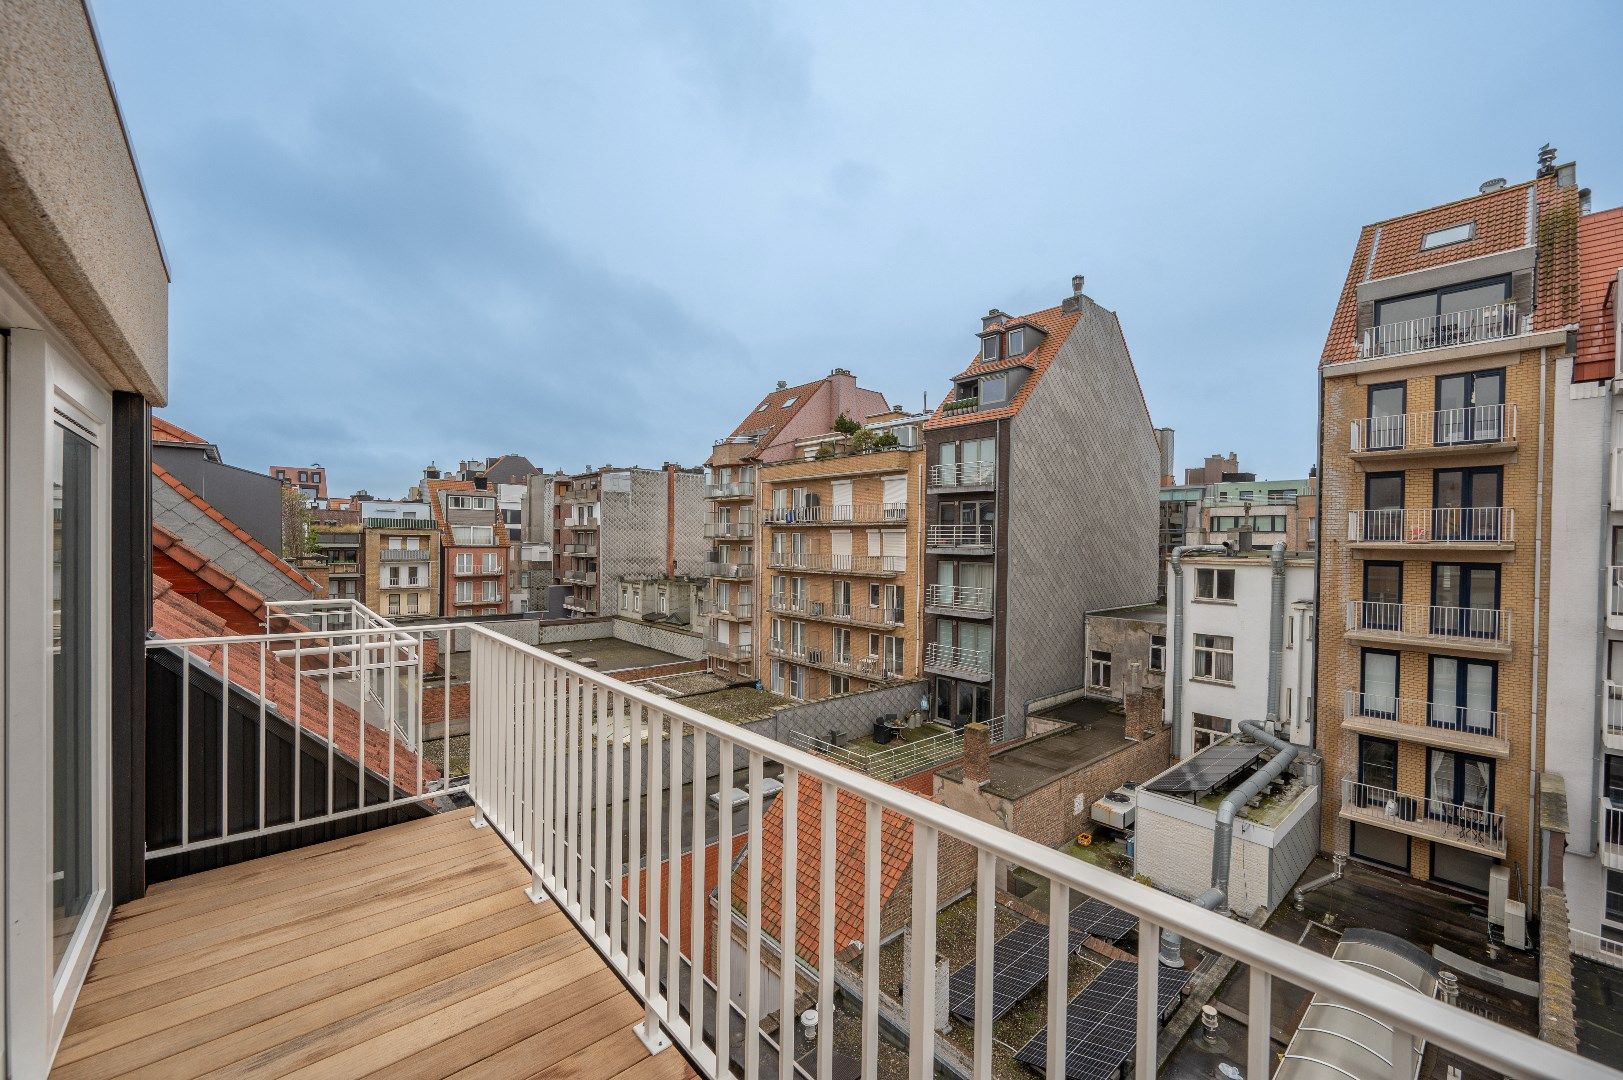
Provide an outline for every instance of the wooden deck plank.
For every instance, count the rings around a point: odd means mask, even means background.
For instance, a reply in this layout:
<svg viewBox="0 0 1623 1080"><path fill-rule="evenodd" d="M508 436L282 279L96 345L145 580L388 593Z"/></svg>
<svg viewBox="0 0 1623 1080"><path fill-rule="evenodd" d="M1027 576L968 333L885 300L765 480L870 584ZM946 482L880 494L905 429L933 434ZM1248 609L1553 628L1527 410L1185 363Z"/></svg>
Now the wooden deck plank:
<svg viewBox="0 0 1623 1080"><path fill-rule="evenodd" d="M530 875L490 830L471 830L466 812L393 827L182 879L118 910L69 1027L53 1074L64 1078L225 1076L442 1077L463 1072L497 1078L544 1075L608 1078L635 1067L639 1080L693 1075L675 1050L651 1059L631 1029L643 1010L602 959L554 904L532 905L522 893Z"/></svg>

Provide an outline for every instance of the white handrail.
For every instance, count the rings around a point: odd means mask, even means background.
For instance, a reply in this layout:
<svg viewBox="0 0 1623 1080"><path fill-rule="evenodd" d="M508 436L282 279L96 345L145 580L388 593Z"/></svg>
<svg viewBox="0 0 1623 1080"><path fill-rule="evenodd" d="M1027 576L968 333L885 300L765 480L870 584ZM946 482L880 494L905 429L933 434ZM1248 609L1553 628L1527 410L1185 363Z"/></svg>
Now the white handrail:
<svg viewBox="0 0 1623 1080"><path fill-rule="evenodd" d="M1387 633L1412 637L1435 637L1504 645L1511 644L1512 611L1508 609L1394 603L1382 601L1348 600L1346 604L1346 632Z"/></svg>
<svg viewBox="0 0 1623 1080"><path fill-rule="evenodd" d="M1382 324L1365 331L1360 342L1360 357L1386 356L1508 338L1531 332L1531 316L1518 316L1516 304L1510 300L1467 310Z"/></svg>
<svg viewBox="0 0 1623 1080"><path fill-rule="evenodd" d="M1355 543L1427 544L1477 544L1514 542L1515 508L1499 507L1426 507L1354 510L1348 512L1348 541Z"/></svg>
<svg viewBox="0 0 1623 1080"><path fill-rule="evenodd" d="M1500 731L1500 712L1496 709L1480 709L1451 702L1430 702L1423 700L1371 694L1349 689L1344 691L1344 720L1354 720L1358 718L1382 719L1413 726L1496 737Z"/></svg>
<svg viewBox="0 0 1623 1080"><path fill-rule="evenodd" d="M946 488L969 487L979 488L993 486L996 480L996 465L994 460L953 464L938 464L929 467L928 486Z"/></svg>

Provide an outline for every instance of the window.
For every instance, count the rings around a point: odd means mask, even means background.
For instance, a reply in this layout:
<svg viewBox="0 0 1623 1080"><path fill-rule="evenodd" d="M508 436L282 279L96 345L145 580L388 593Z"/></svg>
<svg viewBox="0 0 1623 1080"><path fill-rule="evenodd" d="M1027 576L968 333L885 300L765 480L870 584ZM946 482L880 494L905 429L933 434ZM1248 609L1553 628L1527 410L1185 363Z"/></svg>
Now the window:
<svg viewBox="0 0 1623 1080"><path fill-rule="evenodd" d="M1499 568L1495 565L1451 564L1433 564L1431 633L1440 635L1494 638L1499 637Z"/></svg>
<svg viewBox="0 0 1623 1080"><path fill-rule="evenodd" d="M1400 658L1398 653L1364 648L1361 655L1359 715L1390 720L1397 718L1397 696L1399 684Z"/></svg>
<svg viewBox="0 0 1623 1080"><path fill-rule="evenodd" d="M1196 597L1200 599L1232 601L1234 597L1234 577L1235 571L1231 568L1197 568Z"/></svg>
<svg viewBox="0 0 1623 1080"><path fill-rule="evenodd" d="M500 572L500 557L498 553L492 552L483 554L483 571L488 574Z"/></svg>
<svg viewBox="0 0 1623 1080"><path fill-rule="evenodd" d="M1025 329L1017 328L1007 332L1007 355L1012 357L1021 355L1025 350Z"/></svg>
<svg viewBox="0 0 1623 1080"><path fill-rule="evenodd" d="M305 483L309 482L308 473L302 470L298 472L298 481L301 483Z"/></svg>
<svg viewBox="0 0 1623 1080"><path fill-rule="evenodd" d="M389 568L389 585L392 587L398 587L401 583L401 568L397 566Z"/></svg>
<svg viewBox="0 0 1623 1080"><path fill-rule="evenodd" d="M830 692L831 696L843 695L850 692L850 685L849 678L843 675L834 674L829 677Z"/></svg>
<svg viewBox="0 0 1623 1080"><path fill-rule="evenodd" d="M1475 237L1475 223L1473 221L1428 232L1423 236L1420 247L1422 252L1470 240Z"/></svg>
<svg viewBox="0 0 1623 1080"><path fill-rule="evenodd" d="M788 408L795 404L798 399L798 396L791 396L781 403L780 408Z"/></svg>
<svg viewBox="0 0 1623 1080"><path fill-rule="evenodd" d="M1435 439L1438 446L1472 442L1498 442L1504 435L1504 370L1496 370L1440 376L1436 381L1436 400Z"/></svg>
<svg viewBox="0 0 1623 1080"><path fill-rule="evenodd" d="M886 635L883 639L883 662L885 673L892 675L899 675L903 673L904 665L904 644L903 639L895 635Z"/></svg>
<svg viewBox="0 0 1623 1080"><path fill-rule="evenodd" d="M1487 660L1476 660L1444 656L1431 656L1430 660L1427 722L1430 726L1493 735L1495 730L1497 679L1497 664Z"/></svg>
<svg viewBox="0 0 1623 1080"><path fill-rule="evenodd" d="M473 572L474 559L473 553L457 553L455 557L455 573L459 575L467 575Z"/></svg>
<svg viewBox="0 0 1623 1080"><path fill-rule="evenodd" d="M417 593L412 593L407 595L406 604L406 610L408 614L417 614L419 611L419 605L420 599Z"/></svg>
<svg viewBox="0 0 1623 1080"><path fill-rule="evenodd" d="M870 608L876 609L881 607L882 598L883 594L881 585L876 583L870 583L868 587L869 595L868 602Z"/></svg>
<svg viewBox="0 0 1623 1080"><path fill-rule="evenodd" d="M459 604L467 604L472 603L473 597L472 582L456 582L455 597L455 601Z"/></svg>
<svg viewBox="0 0 1623 1080"><path fill-rule="evenodd" d="M1163 635L1153 635L1150 640L1149 665L1149 672L1165 672L1165 650L1166 640Z"/></svg>
<svg viewBox="0 0 1623 1080"><path fill-rule="evenodd" d="M979 391L978 395L981 406L986 406L1004 403L1007 399L1007 378L1003 375L983 377L979 382Z"/></svg>
<svg viewBox="0 0 1623 1080"><path fill-rule="evenodd" d="M1605 887L1605 915L1607 920L1623 924L1623 871L1608 869Z"/></svg>
<svg viewBox="0 0 1623 1080"><path fill-rule="evenodd" d="M1362 627L1368 629L1394 631L1400 627L1402 595L1402 564L1397 562L1381 562L1369 561L1364 564L1363 600L1360 606Z"/></svg>
<svg viewBox="0 0 1623 1080"><path fill-rule="evenodd" d="M1094 650L1089 653L1088 678L1088 684L1091 688L1108 690L1111 685L1111 654L1107 651Z"/></svg>
<svg viewBox="0 0 1623 1080"><path fill-rule="evenodd" d="M415 565L408 567L407 574L407 583L413 585L419 584L419 568Z"/></svg>
<svg viewBox="0 0 1623 1080"><path fill-rule="evenodd" d="M388 598L388 614L393 615L399 615L401 611L401 599L399 594L390 594Z"/></svg>
<svg viewBox="0 0 1623 1080"><path fill-rule="evenodd" d="M1264 515L1251 518L1253 531L1261 533L1283 533L1286 529L1286 518L1282 515Z"/></svg>
<svg viewBox="0 0 1623 1080"><path fill-rule="evenodd" d="M1233 638L1225 636L1196 634L1194 638L1194 677L1223 682L1233 682Z"/></svg>
<svg viewBox="0 0 1623 1080"><path fill-rule="evenodd" d="M491 580L487 580L482 583L482 595L481 599L485 602L491 602L499 600L499 583Z"/></svg>
<svg viewBox="0 0 1623 1080"><path fill-rule="evenodd" d="M1405 478L1401 472L1367 474L1365 484L1365 509L1361 517L1362 538L1367 541L1397 541L1404 538L1403 521Z"/></svg>
<svg viewBox="0 0 1623 1080"><path fill-rule="evenodd" d="M1370 450L1401 449L1405 444L1406 383L1398 382L1371 386L1368 393L1368 429L1365 434L1364 447Z"/></svg>
<svg viewBox="0 0 1623 1080"><path fill-rule="evenodd" d="M999 358L999 334L994 333L983 336L981 356L983 361L995 360Z"/></svg>

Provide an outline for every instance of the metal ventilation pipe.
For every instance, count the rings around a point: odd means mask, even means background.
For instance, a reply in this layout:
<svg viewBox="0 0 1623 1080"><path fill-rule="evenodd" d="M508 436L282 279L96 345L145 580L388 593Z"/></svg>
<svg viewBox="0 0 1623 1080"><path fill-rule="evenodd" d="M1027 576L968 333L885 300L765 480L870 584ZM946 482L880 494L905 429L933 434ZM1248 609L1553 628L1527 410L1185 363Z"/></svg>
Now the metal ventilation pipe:
<svg viewBox="0 0 1623 1080"><path fill-rule="evenodd" d="M1181 710L1184 653L1182 627L1183 620L1182 559L1188 554L1228 554L1228 548L1221 545L1188 545L1174 548L1170 558L1172 580L1169 611L1169 642L1172 648L1172 669L1170 673L1169 717L1174 729L1175 751L1180 759L1193 755L1193 727L1184 723Z"/></svg>
<svg viewBox="0 0 1623 1080"><path fill-rule="evenodd" d="M1278 730L1282 690L1285 606L1285 558L1286 546L1284 541L1275 541L1270 552L1271 576L1271 605L1268 665L1267 703L1265 721L1271 730Z"/></svg>

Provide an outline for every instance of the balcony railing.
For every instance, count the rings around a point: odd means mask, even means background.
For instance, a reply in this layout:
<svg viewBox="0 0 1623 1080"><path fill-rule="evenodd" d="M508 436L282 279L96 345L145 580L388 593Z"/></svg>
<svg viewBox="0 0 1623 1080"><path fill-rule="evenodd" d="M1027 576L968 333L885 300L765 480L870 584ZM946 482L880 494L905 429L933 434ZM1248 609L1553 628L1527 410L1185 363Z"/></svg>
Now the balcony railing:
<svg viewBox="0 0 1623 1080"><path fill-rule="evenodd" d="M976 676L988 676L992 673L990 650L960 648L932 642L926 645L924 661L927 668L952 674L962 674Z"/></svg>
<svg viewBox="0 0 1623 1080"><path fill-rule="evenodd" d="M908 511L907 503L901 502L820 506L776 507L763 511L764 524L781 526L800 525L893 524L905 523Z"/></svg>
<svg viewBox="0 0 1623 1080"><path fill-rule="evenodd" d="M1623 968L1623 942L1574 928L1570 930L1573 954L1615 967Z"/></svg>
<svg viewBox="0 0 1623 1080"><path fill-rule="evenodd" d="M1411 835L1421 836L1451 845L1502 854L1505 847L1504 814L1485 807L1410 794L1344 777L1341 786L1342 811L1344 815L1364 820Z"/></svg>
<svg viewBox="0 0 1623 1080"><path fill-rule="evenodd" d="M991 524L946 525L928 525L926 532L926 548L948 548L962 550L990 552L994 545L994 528Z"/></svg>
<svg viewBox="0 0 1623 1080"><path fill-rule="evenodd" d="M369 517L364 519L365 528L384 530L432 530L436 528L436 523L431 517L419 518Z"/></svg>
<svg viewBox="0 0 1623 1080"><path fill-rule="evenodd" d="M561 605L564 609L585 613L591 613L595 612L595 606L585 598L577 596L572 594L564 598ZM474 601L465 601L458 599L457 604L470 603Z"/></svg>
<svg viewBox="0 0 1623 1080"><path fill-rule="evenodd" d="M928 476L928 486L932 488L959 489L981 489L994 487L996 482L996 463L992 461L931 465Z"/></svg>
<svg viewBox="0 0 1623 1080"><path fill-rule="evenodd" d="M1351 423L1351 452L1368 453L1486 448L1514 442L1517 436L1517 408L1513 403L1455 408L1441 411L1383 415L1355 420Z"/></svg>
<svg viewBox="0 0 1623 1080"><path fill-rule="evenodd" d="M565 554L575 557L588 558L595 558L598 554L598 545L594 542L574 542L562 545L561 550Z"/></svg>
<svg viewBox="0 0 1623 1080"><path fill-rule="evenodd" d="M1360 341L1360 358L1403 354L1426 350L1513 338L1532 332L1531 315L1518 315L1516 304L1508 301L1462 311L1380 325L1365 331Z"/></svg>
<svg viewBox="0 0 1623 1080"><path fill-rule="evenodd" d="M752 563L728 563L712 560L707 560L705 566L705 574L712 578L728 580L746 580L752 578L754 574L754 567Z"/></svg>
<svg viewBox="0 0 1623 1080"><path fill-rule="evenodd" d="M1344 720L1351 721L1363 718L1412 726L1418 729L1429 729L1498 738L1502 732L1498 710L1459 705L1454 702L1433 702L1346 690L1344 694Z"/></svg>
<svg viewBox="0 0 1623 1080"><path fill-rule="evenodd" d="M862 897L856 935L865 942L882 940L882 835L899 823L910 843L911 881L898 894L914 948L902 974L917 1003L935 986L939 881L943 845L966 848L976 910L959 943L977 959L970 1074L993 1075L993 943L1000 932L995 891L1004 867L1021 867L1047 898L1046 1045L1070 1046L1067 974L1075 947L1069 914L1085 899L1115 907L1135 925L1122 947L1137 973L1134 1038L1141 1077L1153 1074L1162 1041L1159 983L1162 931L1181 935L1190 960L1201 950L1249 967L1248 1038L1235 1052L1250 1076L1267 1077L1274 1062L1275 980L1370 1019L1408 1060L1424 1042L1460 1056L1484 1073L1555 1080L1603 1080L1606 1067L1365 970L986 823L853 769L478 626L441 626L148 643L151 650L195 650L199 672L220 672L222 651L293 666L343 650L391 664L401 679L405 731L451 721L451 694L437 695L442 711L426 709L422 668L403 661L432 637L446 655L453 631L469 638L467 766L458 769L448 740L429 740L422 756L398 757L368 745L369 776L340 756L328 757L338 775L362 779L360 804L346 807L294 770L291 791L315 791L315 799L293 800L289 821L232 811L214 836L196 817L153 857L453 794L473 801L475 826L494 829L530 875L530 899L550 903L588 939L642 1006L638 1032L654 1047L673 1041L708 1079L734 1074L724 1055L738 1053L743 1076L786 1075L767 1065L779 1016L797 1016L809 992L816 1012L806 1073L835 1076L836 983L848 979L851 1043L841 1050L861 1076L881 1077L881 949L865 949L845 970L831 917L809 936L805 920L835 909L839 890L854 887ZM217 787L219 807L251 807L268 774L315 760L311 751L289 757L285 744L232 734L230 745L258 763L229 803L218 772L182 752L156 760L169 774L176 814L207 805ZM742 942L736 971L730 937L718 964L709 920L681 914L706 910L707 881L671 873L683 851L702 852L717 840L708 807L733 805L742 794L743 840L736 869L724 859L721 892ZM799 800L820 793L821 827L814 836L787 827L771 869L796 885L766 896L765 781L768 768L781 773L784 822L805 821ZM903 1012L886 1053L907 1057L906 1076L932 1076L939 1046L931 1008ZM768 940L802 942L803 978L769 980ZM188 722L226 736L229 715L193 708ZM708 769L718 760L739 761L746 785L738 789L734 768ZM364 737L400 741L399 733L361 727ZM508 1049L519 1069L533 1065L517 1047ZM1050 1076L1065 1074L1057 1055Z"/></svg>
<svg viewBox="0 0 1623 1080"><path fill-rule="evenodd" d="M704 536L711 539L748 538L753 536L755 532L755 526L753 521L707 521L704 528Z"/></svg>
<svg viewBox="0 0 1623 1080"><path fill-rule="evenodd" d="M753 603L749 601L730 600L726 602L706 602L703 609L705 614L730 619L745 620L753 618Z"/></svg>
<svg viewBox="0 0 1623 1080"><path fill-rule="evenodd" d="M909 742L902 742L873 751L863 751L834 745L799 731L790 731L790 745L829 759L866 775L887 781L894 781L956 760L963 755L963 730L951 730ZM990 743L996 746L1004 741L1006 726L1002 716L988 722Z"/></svg>
<svg viewBox="0 0 1623 1080"><path fill-rule="evenodd" d="M1623 804L1602 795L1599 801L1599 812L1601 851L1603 864L1610 869L1623 870Z"/></svg>
<svg viewBox="0 0 1623 1080"><path fill-rule="evenodd" d="M382 548L380 552L380 560L384 562L429 562L432 554L428 548L408 549Z"/></svg>
<svg viewBox="0 0 1623 1080"><path fill-rule="evenodd" d="M992 589L983 587L971 587L940 584L929 584L925 590L925 603L927 607L947 608L959 611L989 613L992 609Z"/></svg>
<svg viewBox="0 0 1623 1080"><path fill-rule="evenodd" d="M751 482L735 482L722 484L706 484L706 494L709 499L753 498L755 491L755 484Z"/></svg>
<svg viewBox="0 0 1623 1080"><path fill-rule="evenodd" d="M825 604L814 601L812 617L830 621L851 623L864 626L893 627L903 624L905 613L902 608L881 606L875 607L865 603L851 604L832 602Z"/></svg>
<svg viewBox="0 0 1623 1080"><path fill-rule="evenodd" d="M598 574L593 571L586 571L570 570L563 573L563 580L570 584L589 586L596 586L598 579Z"/></svg>
<svg viewBox="0 0 1623 1080"><path fill-rule="evenodd" d="M1348 540L1352 543L1435 545L1508 544L1514 541L1515 512L1513 508L1497 507L1462 508L1433 507L1349 511L1348 519Z"/></svg>
<svg viewBox="0 0 1623 1080"><path fill-rule="evenodd" d="M1508 647L1511 643L1511 610L1493 608L1435 606L1352 600L1346 602L1346 631L1418 639L1428 638L1445 639L1463 644L1477 644Z"/></svg>
<svg viewBox="0 0 1623 1080"><path fill-rule="evenodd" d="M816 553L773 552L768 555L768 567L775 569L828 573L849 573L872 576L887 576L906 572L906 556L881 556Z"/></svg>
<svg viewBox="0 0 1623 1080"><path fill-rule="evenodd" d="M1623 619L1623 566L1609 566L1607 570L1606 578L1607 594L1607 609L1609 617L1613 619Z"/></svg>
<svg viewBox="0 0 1623 1080"><path fill-rule="evenodd" d="M746 662L750 660L752 655L752 648L750 644L741 644L734 642L721 642L713 638L707 638L705 644L705 650L708 655L735 662Z"/></svg>
<svg viewBox="0 0 1623 1080"><path fill-rule="evenodd" d="M804 614L808 612L809 606L805 598L786 595L774 595L769 598L769 609L775 612L793 614Z"/></svg>

